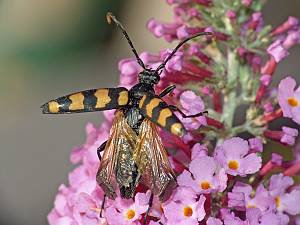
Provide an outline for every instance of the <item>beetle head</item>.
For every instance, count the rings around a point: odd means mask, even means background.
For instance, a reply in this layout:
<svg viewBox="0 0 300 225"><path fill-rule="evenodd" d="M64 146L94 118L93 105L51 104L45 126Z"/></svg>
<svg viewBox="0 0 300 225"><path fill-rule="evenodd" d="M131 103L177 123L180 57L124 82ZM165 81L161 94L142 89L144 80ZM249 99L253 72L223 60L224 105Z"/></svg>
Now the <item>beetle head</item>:
<svg viewBox="0 0 300 225"><path fill-rule="evenodd" d="M156 84L160 81L160 77L157 71L155 70L150 69L147 69L143 70L140 74L139 72L138 78L139 76L139 82L142 83L146 83L151 85L155 85Z"/></svg>

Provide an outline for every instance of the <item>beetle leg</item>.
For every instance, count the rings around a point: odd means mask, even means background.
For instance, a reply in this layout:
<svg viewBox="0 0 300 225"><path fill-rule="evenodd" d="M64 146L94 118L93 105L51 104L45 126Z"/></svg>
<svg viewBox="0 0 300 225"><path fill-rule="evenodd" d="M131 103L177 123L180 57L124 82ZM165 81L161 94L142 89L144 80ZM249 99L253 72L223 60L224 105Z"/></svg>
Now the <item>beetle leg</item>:
<svg viewBox="0 0 300 225"><path fill-rule="evenodd" d="M152 192L151 195L149 199L148 205L149 205L145 215L144 218L143 225L146 225L148 215L152 206L153 202L153 198L154 196Z"/></svg>
<svg viewBox="0 0 300 225"><path fill-rule="evenodd" d="M187 115L183 112L176 106L172 105L169 105L169 108L173 111L177 111L181 114L183 118L192 118L202 116L203 114L207 114L209 112L205 111L192 115Z"/></svg>
<svg viewBox="0 0 300 225"><path fill-rule="evenodd" d="M159 97L163 97L168 94L172 92L176 87L176 85L171 85L169 86L162 91L159 95Z"/></svg>
<svg viewBox="0 0 300 225"><path fill-rule="evenodd" d="M101 154L100 154L105 148L107 141L103 142L97 149L97 153L99 160L100 162L101 160Z"/></svg>
<svg viewBox="0 0 300 225"><path fill-rule="evenodd" d="M101 206L100 212L99 215L101 219L102 217L102 212L104 208L106 198L106 194L104 194L104 196Z"/></svg>

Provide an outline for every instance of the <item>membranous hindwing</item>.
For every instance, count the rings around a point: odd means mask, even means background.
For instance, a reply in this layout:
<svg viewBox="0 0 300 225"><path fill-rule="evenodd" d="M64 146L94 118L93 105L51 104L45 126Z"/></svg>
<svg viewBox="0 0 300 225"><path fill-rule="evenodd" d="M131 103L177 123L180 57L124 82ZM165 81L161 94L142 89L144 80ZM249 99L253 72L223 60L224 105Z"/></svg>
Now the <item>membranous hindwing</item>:
<svg viewBox="0 0 300 225"><path fill-rule="evenodd" d="M96 177L98 183L109 197L113 199L116 197L116 191L118 186L122 197L129 198L133 197L137 183L138 183L137 168L132 156L134 150L138 139L137 135L128 124L126 119L123 114L122 110L117 110L113 122L109 138L107 142L97 174L97 179Z"/></svg>
<svg viewBox="0 0 300 225"><path fill-rule="evenodd" d="M138 168L138 174L141 174L141 182L149 188L153 193L153 194L158 196L161 201L167 200L176 184L176 177L170 164L167 153L164 147L158 132L156 125L146 118L140 126L139 131L139 137L133 156L135 162Z"/></svg>
<svg viewBox="0 0 300 225"><path fill-rule="evenodd" d="M117 110L110 133L110 137L107 142L97 174L97 181L109 198L115 199L116 195L115 190L119 189L122 198L132 198L135 192L135 190L140 181L150 189L154 194L159 196L162 201L166 200L176 184L176 178L168 159L167 153L160 138L155 124L150 121L149 119L145 118L139 128L139 135L128 125L127 120L122 111L123 110Z"/></svg>
<svg viewBox="0 0 300 225"><path fill-rule="evenodd" d="M184 127L180 121L170 108L169 108L167 103L162 100L161 98L154 94L150 93L145 93L139 102L139 106L141 114L147 118L148 118L154 123L174 134L180 137L182 137L186 132L185 128Z"/></svg>

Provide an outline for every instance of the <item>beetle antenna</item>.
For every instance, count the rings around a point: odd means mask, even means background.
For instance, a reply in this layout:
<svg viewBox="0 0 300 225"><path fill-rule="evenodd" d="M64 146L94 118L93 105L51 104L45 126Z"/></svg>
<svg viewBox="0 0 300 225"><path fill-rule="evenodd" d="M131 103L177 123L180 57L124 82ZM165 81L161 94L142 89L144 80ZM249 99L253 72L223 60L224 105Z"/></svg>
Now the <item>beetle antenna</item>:
<svg viewBox="0 0 300 225"><path fill-rule="evenodd" d="M131 41L129 36L125 29L121 23L121 22L117 20L115 16L110 12L108 12L106 16L107 20L107 21L110 25L112 21L120 28L123 34L127 40L130 46L132 51L134 54L139 65L144 69L146 69L146 68L143 62L140 58L136 50L133 45L132 41Z"/></svg>
<svg viewBox="0 0 300 225"><path fill-rule="evenodd" d="M202 32L197 34L196 34L185 39L178 44L173 50L169 56L168 54L168 56L162 64L157 68L155 72L159 73L159 70L162 70L166 65L168 61L172 58L182 45L189 41L190 40L200 36L207 35L211 35L214 33L208 32Z"/></svg>

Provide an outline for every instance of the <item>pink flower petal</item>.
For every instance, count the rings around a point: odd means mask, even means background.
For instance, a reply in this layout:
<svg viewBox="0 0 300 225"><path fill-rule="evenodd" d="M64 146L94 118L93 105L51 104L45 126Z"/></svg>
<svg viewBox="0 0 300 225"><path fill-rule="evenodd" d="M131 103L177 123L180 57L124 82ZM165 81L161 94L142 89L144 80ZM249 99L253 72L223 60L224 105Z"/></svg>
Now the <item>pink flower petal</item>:
<svg viewBox="0 0 300 225"><path fill-rule="evenodd" d="M289 193L284 194L280 199L280 203L279 210L284 211L291 215L296 215L300 213L300 209L299 205L300 199L300 190L294 190Z"/></svg>
<svg viewBox="0 0 300 225"><path fill-rule="evenodd" d="M219 219L213 217L209 217L207 221L207 225L223 225L223 222Z"/></svg>
<svg viewBox="0 0 300 225"><path fill-rule="evenodd" d="M206 146L204 145L202 145L198 143L196 143L192 148L191 152L192 151L191 159L193 160L197 158L199 158L203 156L207 156L208 152L208 150Z"/></svg>
<svg viewBox="0 0 300 225"><path fill-rule="evenodd" d="M280 81L278 88L278 101L281 108L283 112L283 116L287 117L292 118L293 114L292 113L291 108L287 101L287 99L294 96L294 90L296 86L296 82L293 78L289 77L286 77L286 78Z"/></svg>
<svg viewBox="0 0 300 225"><path fill-rule="evenodd" d="M204 111L204 105L203 101L200 96L198 96L192 91L184 91L180 96L180 102L183 108L185 109L192 114L196 114Z"/></svg>
<svg viewBox="0 0 300 225"><path fill-rule="evenodd" d="M256 172L261 168L262 164L262 158L257 156L255 153L251 153L241 160L241 166L240 170L243 175L250 174L252 174Z"/></svg>
<svg viewBox="0 0 300 225"><path fill-rule="evenodd" d="M204 157L197 158L191 161L189 168L190 171L194 176L196 180L201 179L211 179L217 168L217 166L215 161L212 157L206 156L202 156Z"/></svg>

